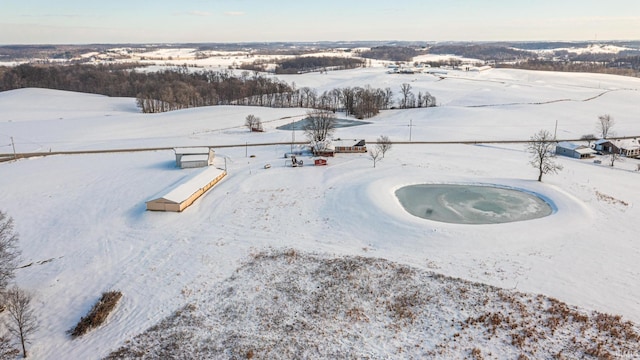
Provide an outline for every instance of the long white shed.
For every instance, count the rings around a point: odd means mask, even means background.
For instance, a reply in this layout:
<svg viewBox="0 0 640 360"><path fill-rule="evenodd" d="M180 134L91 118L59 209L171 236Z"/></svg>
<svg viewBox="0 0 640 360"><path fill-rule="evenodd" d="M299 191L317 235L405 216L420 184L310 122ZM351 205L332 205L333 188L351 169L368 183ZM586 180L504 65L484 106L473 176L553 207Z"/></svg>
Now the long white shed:
<svg viewBox="0 0 640 360"><path fill-rule="evenodd" d="M146 202L146 209L152 211L162 211L181 212L214 186L226 176L227 172L223 170L213 167L209 167L197 173L174 186L161 196Z"/></svg>

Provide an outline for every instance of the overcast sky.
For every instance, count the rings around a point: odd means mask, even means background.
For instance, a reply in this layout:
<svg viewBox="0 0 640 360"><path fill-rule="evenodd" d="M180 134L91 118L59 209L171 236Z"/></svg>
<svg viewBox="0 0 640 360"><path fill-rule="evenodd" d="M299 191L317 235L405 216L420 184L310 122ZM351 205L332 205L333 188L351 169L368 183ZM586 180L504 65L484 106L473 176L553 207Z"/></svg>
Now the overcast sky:
<svg viewBox="0 0 640 360"><path fill-rule="evenodd" d="M640 40L640 0L437 0L311 0L98 0L0 0L0 44L41 44L221 42L404 40L433 41L460 40L474 41L519 40Z"/></svg>

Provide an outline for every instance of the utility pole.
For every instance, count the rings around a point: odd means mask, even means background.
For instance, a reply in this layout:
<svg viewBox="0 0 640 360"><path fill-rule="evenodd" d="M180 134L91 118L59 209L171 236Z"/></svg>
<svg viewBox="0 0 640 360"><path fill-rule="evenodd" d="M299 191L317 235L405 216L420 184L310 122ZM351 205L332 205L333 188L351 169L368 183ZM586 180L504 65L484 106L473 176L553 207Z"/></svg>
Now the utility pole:
<svg viewBox="0 0 640 360"><path fill-rule="evenodd" d="M292 135L291 150L291 154L293 154L293 147L295 140L295 123L293 119L292 120L292 124L291 122L292 128Z"/></svg>
<svg viewBox="0 0 640 360"><path fill-rule="evenodd" d="M18 159L17 158L15 147L15 145L13 137L9 137L11 138L12 149L13 147L14 160Z"/></svg>
<svg viewBox="0 0 640 360"><path fill-rule="evenodd" d="M557 132L558 120L556 120L555 124L554 137L554 141L556 141L557 137L556 138Z"/></svg>

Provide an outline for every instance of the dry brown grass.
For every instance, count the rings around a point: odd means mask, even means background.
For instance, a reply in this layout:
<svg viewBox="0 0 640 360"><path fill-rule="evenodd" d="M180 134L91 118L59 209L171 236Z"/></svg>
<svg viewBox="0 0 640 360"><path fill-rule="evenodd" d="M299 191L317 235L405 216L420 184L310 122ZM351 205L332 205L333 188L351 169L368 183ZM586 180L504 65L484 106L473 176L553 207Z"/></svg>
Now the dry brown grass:
<svg viewBox="0 0 640 360"><path fill-rule="evenodd" d="M88 332L90 330L103 324L109 315L115 307L122 296L122 293L118 291L110 291L102 294L102 296L98 302L94 305L88 315L81 318L78 324L70 331L70 335L74 338L81 336Z"/></svg>
<svg viewBox="0 0 640 360"><path fill-rule="evenodd" d="M471 352L471 355L472 359L477 360L483 360L484 358L482 355L482 351L478 348L473 348Z"/></svg>
<svg viewBox="0 0 640 360"><path fill-rule="evenodd" d="M20 353L20 351L12 346L10 338L7 336L0 336L0 359L15 359Z"/></svg>
<svg viewBox="0 0 640 360"><path fill-rule="evenodd" d="M353 359L421 358L442 359L460 358L563 359L605 359L639 353L638 327L618 316L585 311L545 296L527 294L449 277L381 259L357 256L333 257L286 249L256 253L228 279L217 284L195 305L187 305L110 355L108 359L139 359L198 358L242 359L338 358Z"/></svg>
<svg viewBox="0 0 640 360"><path fill-rule="evenodd" d="M598 200L606 202L612 204L617 205L628 206L630 205L626 202L622 200L617 199L609 195L596 191L596 195L598 199Z"/></svg>

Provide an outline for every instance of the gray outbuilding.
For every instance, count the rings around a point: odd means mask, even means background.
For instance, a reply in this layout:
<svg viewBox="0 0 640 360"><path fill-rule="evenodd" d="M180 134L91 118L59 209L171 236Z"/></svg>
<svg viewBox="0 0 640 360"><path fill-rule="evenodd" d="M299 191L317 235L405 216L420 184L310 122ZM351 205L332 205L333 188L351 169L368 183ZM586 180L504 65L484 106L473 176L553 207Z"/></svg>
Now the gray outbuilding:
<svg viewBox="0 0 640 360"><path fill-rule="evenodd" d="M559 155L571 157L581 159L589 158L593 157L596 151L588 147L588 146L576 144L568 142L559 142L556 146L556 154Z"/></svg>

